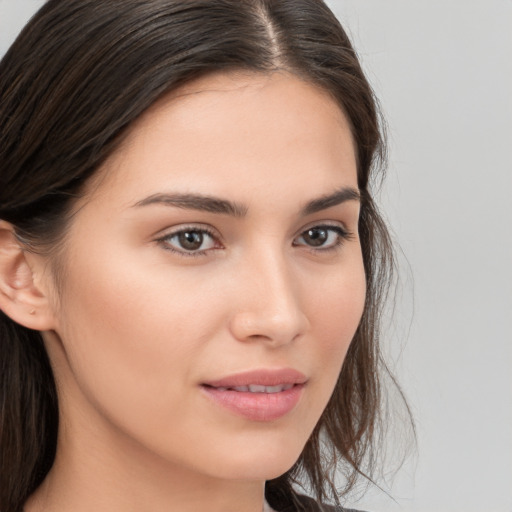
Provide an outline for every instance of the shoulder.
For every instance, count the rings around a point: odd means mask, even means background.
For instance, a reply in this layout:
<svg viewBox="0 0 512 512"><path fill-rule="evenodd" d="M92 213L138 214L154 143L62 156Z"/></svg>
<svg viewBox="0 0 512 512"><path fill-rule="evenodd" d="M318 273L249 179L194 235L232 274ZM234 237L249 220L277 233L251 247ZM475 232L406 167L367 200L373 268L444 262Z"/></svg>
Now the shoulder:
<svg viewBox="0 0 512 512"><path fill-rule="evenodd" d="M297 507L289 507L279 512L364 512L362 511L358 511L354 509L350 509L329 505L320 505L318 502L311 498L303 495L299 495L297 496L299 503Z"/></svg>

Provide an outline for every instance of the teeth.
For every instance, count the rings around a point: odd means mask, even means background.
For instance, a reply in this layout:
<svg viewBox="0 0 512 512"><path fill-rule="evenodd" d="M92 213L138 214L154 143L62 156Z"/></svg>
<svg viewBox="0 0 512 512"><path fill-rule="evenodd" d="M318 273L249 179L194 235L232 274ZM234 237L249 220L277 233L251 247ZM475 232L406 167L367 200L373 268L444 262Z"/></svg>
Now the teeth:
<svg viewBox="0 0 512 512"><path fill-rule="evenodd" d="M277 392L273 389L277 386L272 387L268 387L260 385L249 385L249 391L252 393L258 393L273 392ZM279 391L279 389L276 390Z"/></svg>
<svg viewBox="0 0 512 512"><path fill-rule="evenodd" d="M284 385L269 386L257 385L239 386L228 389L232 389L239 392L264 393L276 393L284 391L289 389L293 387L293 384L282 384ZM229 388L218 388L217 389L224 391Z"/></svg>

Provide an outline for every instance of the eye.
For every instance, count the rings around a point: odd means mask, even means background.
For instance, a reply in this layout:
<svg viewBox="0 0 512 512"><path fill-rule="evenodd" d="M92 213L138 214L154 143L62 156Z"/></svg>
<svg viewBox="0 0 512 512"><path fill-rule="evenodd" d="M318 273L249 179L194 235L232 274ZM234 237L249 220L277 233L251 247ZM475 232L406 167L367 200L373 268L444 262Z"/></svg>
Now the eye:
<svg viewBox="0 0 512 512"><path fill-rule="evenodd" d="M211 249L218 248L218 244L212 233L203 228L184 228L177 231L173 232L162 237L157 240L159 243L163 244L166 249L186 255L200 255Z"/></svg>
<svg viewBox="0 0 512 512"><path fill-rule="evenodd" d="M323 225L318 226L314 226L301 233L301 235L294 240L294 245L305 245L314 249L332 249L341 245L343 241L349 238L349 233L339 226Z"/></svg>

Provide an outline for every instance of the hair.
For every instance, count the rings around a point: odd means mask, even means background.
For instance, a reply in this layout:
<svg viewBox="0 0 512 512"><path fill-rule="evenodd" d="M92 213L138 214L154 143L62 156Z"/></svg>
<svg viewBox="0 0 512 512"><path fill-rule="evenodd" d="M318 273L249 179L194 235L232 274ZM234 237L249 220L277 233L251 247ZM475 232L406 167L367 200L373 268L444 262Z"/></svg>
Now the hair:
<svg viewBox="0 0 512 512"><path fill-rule="evenodd" d="M353 487L359 474L372 475L382 419L381 356L379 345L379 322L394 266L390 237L371 194L382 176L386 155L378 105L347 35L329 8L320 0L48 0L26 26L0 62L0 219L11 223L25 250L52 254L64 239L74 201L82 195L85 184L120 144L135 120L163 95L192 80L216 72L251 72L268 74L282 69L328 92L349 120L356 149L358 184L362 199L359 228L367 285L364 312L328 404L296 464L282 476L266 483L266 498L276 510L296 502L296 484L307 481L318 500L336 499ZM58 399L53 375L40 333L20 326L0 311L0 512L19 512L29 495L41 484L54 462L58 429ZM337 490L333 470L344 473L344 486Z"/></svg>

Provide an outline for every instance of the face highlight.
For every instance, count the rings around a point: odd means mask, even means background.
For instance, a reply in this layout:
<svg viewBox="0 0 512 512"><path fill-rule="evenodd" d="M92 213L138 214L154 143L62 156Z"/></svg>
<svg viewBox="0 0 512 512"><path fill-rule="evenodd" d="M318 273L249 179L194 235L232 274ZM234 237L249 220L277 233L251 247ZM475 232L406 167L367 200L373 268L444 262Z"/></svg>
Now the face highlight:
<svg viewBox="0 0 512 512"><path fill-rule="evenodd" d="M73 438L115 460L120 454L137 453L140 458L183 471L224 479L266 480L282 474L295 463L329 399L362 314L365 295L365 280L358 230L359 204L355 154L348 121L328 94L287 74L266 75L217 75L199 79L160 101L140 118L118 152L99 170L99 179L81 201L66 237L65 276L55 312L55 333L44 334L56 375L62 417L66 419L63 434L73 431ZM266 393L267 397L249 397L241 406L254 410L275 407L274 415L264 411L246 415L214 398L226 388L233 394ZM282 414L276 405L280 393L296 393ZM61 443L61 450L73 450L70 439ZM252 371L253 383L238 377Z"/></svg>

